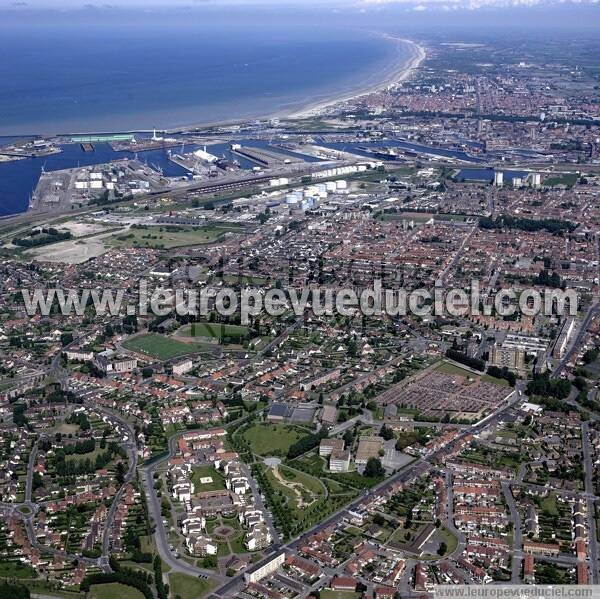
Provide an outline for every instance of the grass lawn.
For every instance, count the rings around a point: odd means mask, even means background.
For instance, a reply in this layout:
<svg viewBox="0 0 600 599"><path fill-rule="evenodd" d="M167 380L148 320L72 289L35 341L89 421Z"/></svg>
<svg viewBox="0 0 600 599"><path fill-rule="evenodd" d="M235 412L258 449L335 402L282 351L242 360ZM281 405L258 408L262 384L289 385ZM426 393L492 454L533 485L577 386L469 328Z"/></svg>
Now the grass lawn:
<svg viewBox="0 0 600 599"><path fill-rule="evenodd" d="M101 449L99 446L94 449L94 451L83 454L73 454L65 456L65 462L76 462L87 459L90 459L93 463L98 455L105 452L107 449Z"/></svg>
<svg viewBox="0 0 600 599"><path fill-rule="evenodd" d="M195 492L196 493L207 491L221 490L226 488L225 483L225 479L221 472L220 472L211 466L203 466L199 467L194 467L192 473L192 477L191 479L194 484ZM211 483L202 484L199 479L208 477L213 478Z"/></svg>
<svg viewBox="0 0 600 599"><path fill-rule="evenodd" d="M559 515L557 504L556 495L550 494L548 496L542 499L541 504L541 508L546 514L550 515L555 516Z"/></svg>
<svg viewBox="0 0 600 599"><path fill-rule="evenodd" d="M289 511L294 519L301 519L305 514L306 510L315 505L324 495L324 490L319 481L305 474L301 475L284 467L280 467L278 472L282 480L277 477L272 469L267 469L266 476L273 487L276 491L281 493L284 498L283 504L286 510ZM289 474L293 475L297 474L296 478L292 479Z"/></svg>
<svg viewBox="0 0 600 599"><path fill-rule="evenodd" d="M11 380L3 380L5 381L0 381L0 391L4 391L16 385L16 382Z"/></svg>
<svg viewBox="0 0 600 599"><path fill-rule="evenodd" d="M220 524L218 520L217 519L211 520L206 519L206 531L208 534L212 534L215 528L219 526Z"/></svg>
<svg viewBox="0 0 600 599"><path fill-rule="evenodd" d="M248 549L245 547L244 542L245 534L243 531L242 533L230 541L230 545L233 553L236 554L240 554L249 553Z"/></svg>
<svg viewBox="0 0 600 599"><path fill-rule="evenodd" d="M296 461L310 467L312 473L313 469L316 472L322 472L326 465L326 460L317 453L306 454L300 457L295 459L292 464Z"/></svg>
<svg viewBox="0 0 600 599"><path fill-rule="evenodd" d="M89 595L90 599L114 599L115 597L119 597L119 599L144 599L144 595L135 588L118 583L106 583L108 584L94 585L91 586Z"/></svg>
<svg viewBox="0 0 600 599"><path fill-rule="evenodd" d="M298 483L307 488L311 492L319 495L324 493L324 489L322 483L315 478L303 472L296 470L292 470L291 468L281 465L279 469L280 474L288 481L294 483Z"/></svg>
<svg viewBox="0 0 600 599"><path fill-rule="evenodd" d="M115 236L110 239L110 245L117 247L140 247L166 249L212 243L222 238L226 232L239 232L244 230L238 227L222 226L214 226L210 226L194 228L152 227L141 229L130 229Z"/></svg>
<svg viewBox="0 0 600 599"><path fill-rule="evenodd" d="M456 374L472 378L480 378L483 382L488 382L502 386L508 386L508 381L485 374L478 375L468 370L462 368L446 361L442 361L435 371L450 374Z"/></svg>
<svg viewBox="0 0 600 599"><path fill-rule="evenodd" d="M308 433L294 426L285 424L256 423L243 432L243 437L249 442L253 452L260 455L285 455L293 444Z"/></svg>
<svg viewBox="0 0 600 599"><path fill-rule="evenodd" d="M266 277L256 276L242 275L241 277L238 275L223 275L223 281L228 284L237 283L245 284L250 285L264 285L267 281Z"/></svg>
<svg viewBox="0 0 600 599"><path fill-rule="evenodd" d="M205 322L191 324L181 328L178 333L180 336L201 337L207 337L219 339L224 338L244 338L248 336L248 327L239 325L233 325Z"/></svg>
<svg viewBox="0 0 600 599"><path fill-rule="evenodd" d="M37 578L37 573L33 568L27 565L17 561L0 561L0 577L5 578L17 578L21 579L32 578Z"/></svg>
<svg viewBox="0 0 600 599"><path fill-rule="evenodd" d="M169 583L172 596L179 596L183 599L198 599L207 595L214 586L214 581L206 579L195 578L182 573L174 573L169 575Z"/></svg>
<svg viewBox="0 0 600 599"><path fill-rule="evenodd" d="M60 434L65 435L74 434L78 432L80 427L76 424L72 424L62 423L58 429L57 428L57 432L62 433Z"/></svg>
<svg viewBox="0 0 600 599"><path fill-rule="evenodd" d="M543 186L551 186L564 185L568 187L573 187L578 179L578 175L575 173L566 173L562 174L558 174L547 178L543 181Z"/></svg>
<svg viewBox="0 0 600 599"><path fill-rule="evenodd" d="M67 586L62 589L56 589L55 584L41 580L26 580L21 583L28 588L30 592L39 594L40 596L64 599L87 599L88 594L79 592L73 586Z"/></svg>
<svg viewBox="0 0 600 599"><path fill-rule="evenodd" d="M453 553L456 549L458 545L458 539L447 528L442 526L438 529L437 533L441 541L446 542L447 550L445 555L449 555Z"/></svg>
<svg viewBox="0 0 600 599"><path fill-rule="evenodd" d="M151 333L139 336L128 340L123 344L126 349L142 353L160 360L168 360L177 357L200 351L200 347L194 344L185 343L159 334Z"/></svg>
<svg viewBox="0 0 600 599"><path fill-rule="evenodd" d="M400 527L396 529L388 540L388 543L409 543L417 537L421 531L425 526L425 524L417 522L413 522L413 523L409 529L405 529L404 527ZM411 538L407 538L409 534Z"/></svg>
<svg viewBox="0 0 600 599"><path fill-rule="evenodd" d="M320 592L321 599L352 599L362 597L361 593L352 592L348 591L334 591L329 589L325 589Z"/></svg>

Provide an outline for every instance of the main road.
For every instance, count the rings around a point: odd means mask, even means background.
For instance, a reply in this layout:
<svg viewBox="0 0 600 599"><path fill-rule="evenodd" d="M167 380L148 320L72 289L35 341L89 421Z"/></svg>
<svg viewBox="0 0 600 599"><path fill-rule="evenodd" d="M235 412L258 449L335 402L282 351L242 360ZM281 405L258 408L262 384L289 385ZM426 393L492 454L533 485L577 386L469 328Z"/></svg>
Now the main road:
<svg viewBox="0 0 600 599"><path fill-rule="evenodd" d="M594 497L595 493L593 478L594 470L594 462L592 456L592 449L589 434L589 422L582 422L582 435L583 461L585 476L584 480L586 495L586 500L588 523L589 551L590 555L591 575L591 583L598 584L600 580L598 557L599 559L597 536L596 513L596 506Z"/></svg>
<svg viewBox="0 0 600 599"><path fill-rule="evenodd" d="M320 523L303 533L303 535L283 545L276 544L271 547L269 554L254 566L254 570L268 562L277 554L284 550L291 553L296 552L308 537L323 530L331 525L336 524L343 515L350 511L359 507L363 502L371 497L384 494L389 491L398 483L405 483L415 480L430 470L438 460L444 456L448 445L462 440L469 435L477 434L489 426L495 426L499 421L502 415L510 409L520 399L520 395L516 389L505 403L494 412L484 419L464 429L451 441L425 457L417 459L386 480L365 492L348 505L338 511ZM228 598L233 596L244 586L244 575L240 574L213 591L211 598Z"/></svg>

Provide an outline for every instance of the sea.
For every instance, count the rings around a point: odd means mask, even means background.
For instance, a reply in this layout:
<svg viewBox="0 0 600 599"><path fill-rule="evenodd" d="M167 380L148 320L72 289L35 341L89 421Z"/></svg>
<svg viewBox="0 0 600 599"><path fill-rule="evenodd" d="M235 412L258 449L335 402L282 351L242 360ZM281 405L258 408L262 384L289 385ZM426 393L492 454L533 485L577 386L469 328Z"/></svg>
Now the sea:
<svg viewBox="0 0 600 599"><path fill-rule="evenodd" d="M197 28L117 27L37 27L26 37L22 29L0 28L0 135L43 134L158 129L268 115L283 110L300 108L313 100L350 91L376 78L398 54L397 44L373 32L351 28L286 26L279 22L243 28L233 25L206 26Z"/></svg>
<svg viewBox="0 0 600 599"><path fill-rule="evenodd" d="M409 59L410 49L373 32L351 27L287 25L282 23L253 23L252 27L223 23L199 27L142 26L88 25L84 27L54 23L47 27L37 25L29 31L19 27L0 27L0 147L19 136L160 130L192 125L252 118L301 109L315 102L350 93L379 82ZM0 164L0 216L24 212L41 172L104 162L128 155L114 152L106 145L96 144L96 152L83 152L78 144L65 144L61 154ZM140 153L138 158L161 167L167 176L184 174L162 151Z"/></svg>

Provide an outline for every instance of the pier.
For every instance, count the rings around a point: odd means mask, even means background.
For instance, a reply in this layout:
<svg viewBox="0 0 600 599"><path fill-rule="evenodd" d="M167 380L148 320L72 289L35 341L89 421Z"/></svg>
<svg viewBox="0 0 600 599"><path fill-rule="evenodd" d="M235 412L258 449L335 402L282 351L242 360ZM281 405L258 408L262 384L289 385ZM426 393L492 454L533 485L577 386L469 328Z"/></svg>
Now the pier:
<svg viewBox="0 0 600 599"><path fill-rule="evenodd" d="M263 167L274 166L285 164L289 164L293 162L302 162L297 158L261 148L251 147L245 147L238 144L231 144L231 152L249 160Z"/></svg>

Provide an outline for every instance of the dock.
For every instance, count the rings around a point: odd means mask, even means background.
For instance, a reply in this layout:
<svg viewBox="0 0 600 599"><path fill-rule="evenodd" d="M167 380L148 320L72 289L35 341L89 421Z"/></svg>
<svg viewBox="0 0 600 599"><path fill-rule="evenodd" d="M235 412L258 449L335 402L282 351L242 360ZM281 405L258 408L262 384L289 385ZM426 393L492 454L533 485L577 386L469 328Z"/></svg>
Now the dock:
<svg viewBox="0 0 600 599"><path fill-rule="evenodd" d="M231 152L255 163L263 167L274 166L299 162L303 161L296 157L261 148L242 146L238 144L231 144Z"/></svg>
<svg viewBox="0 0 600 599"><path fill-rule="evenodd" d="M95 151L95 148L93 144L89 142L84 142L80 144L81 148L84 152L91 152Z"/></svg>

